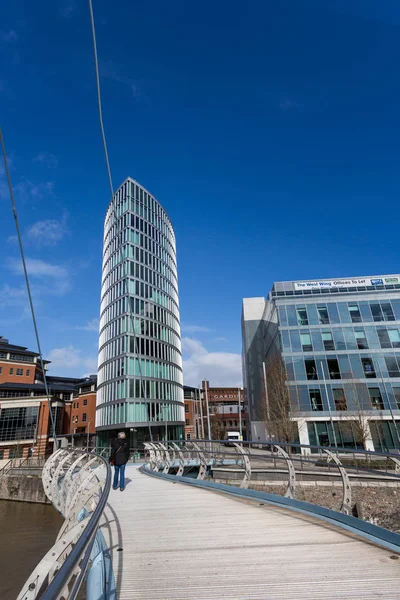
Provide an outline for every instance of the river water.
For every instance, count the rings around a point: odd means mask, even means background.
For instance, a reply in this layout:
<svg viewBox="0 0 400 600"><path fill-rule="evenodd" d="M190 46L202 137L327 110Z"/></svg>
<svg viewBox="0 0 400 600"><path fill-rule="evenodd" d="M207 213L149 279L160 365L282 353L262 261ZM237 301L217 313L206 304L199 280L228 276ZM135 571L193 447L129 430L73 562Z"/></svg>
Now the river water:
<svg viewBox="0 0 400 600"><path fill-rule="evenodd" d="M36 504L30 503L0 500L0 600L15 600L34 568L54 543L58 532L64 520L51 505Z"/></svg>

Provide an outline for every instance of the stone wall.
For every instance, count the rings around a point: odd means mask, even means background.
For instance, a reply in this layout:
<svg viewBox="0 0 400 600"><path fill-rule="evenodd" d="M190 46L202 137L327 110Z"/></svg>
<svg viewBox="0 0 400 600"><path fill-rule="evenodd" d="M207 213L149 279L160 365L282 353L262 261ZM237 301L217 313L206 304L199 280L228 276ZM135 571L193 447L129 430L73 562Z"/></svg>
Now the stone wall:
<svg viewBox="0 0 400 600"><path fill-rule="evenodd" d="M44 491L41 477L37 475L25 475L27 474L13 475L0 475L0 500L13 500L26 502L43 503L50 503L46 497Z"/></svg>
<svg viewBox="0 0 400 600"><path fill-rule="evenodd" d="M352 482L351 487L352 498L351 505L355 516L400 534L400 484L396 482ZM296 499L339 511L343 500L343 487L341 482L331 482L327 481L309 482L304 481L296 483L295 495ZM249 488L283 496L287 486L280 481L275 482L251 482ZM238 480L215 479L216 482L234 485L238 485Z"/></svg>

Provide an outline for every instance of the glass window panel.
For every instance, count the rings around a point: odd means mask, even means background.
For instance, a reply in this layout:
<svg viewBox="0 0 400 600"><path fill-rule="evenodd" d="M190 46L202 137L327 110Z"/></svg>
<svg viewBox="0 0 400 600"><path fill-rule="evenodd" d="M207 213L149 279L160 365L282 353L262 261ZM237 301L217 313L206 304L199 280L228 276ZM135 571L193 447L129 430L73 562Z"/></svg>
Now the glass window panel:
<svg viewBox="0 0 400 600"><path fill-rule="evenodd" d="M393 355L385 355L385 361L389 377L399 377L400 375L399 366L398 368L398 363L395 356Z"/></svg>
<svg viewBox="0 0 400 600"><path fill-rule="evenodd" d="M400 334L398 329L397 328L395 329L389 329L388 332L390 340L391 343L394 348L396 348L400 347Z"/></svg>
<svg viewBox="0 0 400 600"><path fill-rule="evenodd" d="M279 308L278 306L279 316L279 322L281 326L286 326L288 325L288 321L286 313L286 309L284 306L280 306Z"/></svg>
<svg viewBox="0 0 400 600"><path fill-rule="evenodd" d="M376 322L383 321L384 317L382 312L381 305L378 303L371 303L370 306L373 319Z"/></svg>
<svg viewBox="0 0 400 600"><path fill-rule="evenodd" d="M361 301L358 303L362 317L362 321L365 322L370 322L373 320L370 308L369 302L367 301Z"/></svg>
<svg viewBox="0 0 400 600"><path fill-rule="evenodd" d="M328 371L330 380L331 379L340 379L341 377L338 360L335 358L327 358Z"/></svg>
<svg viewBox="0 0 400 600"><path fill-rule="evenodd" d="M315 351L320 351L324 350L323 342L322 341L321 332L318 330L311 330L311 334L313 347Z"/></svg>
<svg viewBox="0 0 400 600"><path fill-rule="evenodd" d="M343 328L343 331L346 344L346 348L349 350L356 350L358 347L354 333L353 329L351 328Z"/></svg>
<svg viewBox="0 0 400 600"><path fill-rule="evenodd" d="M293 361L291 357L285 357L286 371L288 380L292 381L295 380L295 377L293 365Z"/></svg>
<svg viewBox="0 0 400 600"><path fill-rule="evenodd" d="M303 349L301 347L299 331L295 330L294 331L290 331L291 344L293 353L294 352L299 352Z"/></svg>
<svg viewBox="0 0 400 600"><path fill-rule="evenodd" d="M369 388L368 390L370 397L371 402L373 409L380 410L384 410L384 406L380 390L379 388Z"/></svg>
<svg viewBox="0 0 400 600"><path fill-rule="evenodd" d="M296 313L295 308L294 306L289 305L286 307L288 322L289 326L296 326L298 325L297 321L297 317Z"/></svg>
<svg viewBox="0 0 400 600"><path fill-rule="evenodd" d="M281 331L281 339L282 349L285 351L290 351L291 349L291 345L290 341L289 332L287 331Z"/></svg>
<svg viewBox="0 0 400 600"><path fill-rule="evenodd" d="M335 347L333 339L332 332L330 331L322 331L321 334L324 347L324 349L328 351L333 350L335 350Z"/></svg>
<svg viewBox="0 0 400 600"><path fill-rule="evenodd" d="M310 389L309 392L309 396L310 400L311 410L316 411L323 411L323 406L322 402L321 393L319 389Z"/></svg>
<svg viewBox="0 0 400 600"><path fill-rule="evenodd" d="M368 349L368 344L365 332L363 328L359 328L361 329L355 329L354 332L358 349Z"/></svg>
<svg viewBox="0 0 400 600"><path fill-rule="evenodd" d="M381 302L381 306L382 312L384 316L384 320L389 321L393 321L396 319L395 318L390 302Z"/></svg>
<svg viewBox="0 0 400 600"><path fill-rule="evenodd" d="M327 306L328 311L330 320L331 323L336 324L340 323L340 320L338 311L336 303L328 303Z"/></svg>
<svg viewBox="0 0 400 600"><path fill-rule="evenodd" d="M400 321L400 299L392 299L391 302L396 319L396 320Z"/></svg>
<svg viewBox="0 0 400 600"><path fill-rule="evenodd" d="M307 306L308 320L310 325L318 325L319 323L319 318L315 304L307 304Z"/></svg>
<svg viewBox="0 0 400 600"><path fill-rule="evenodd" d="M351 379L352 377L351 368L349 359L348 355L343 354L345 355L338 355L339 366L342 379Z"/></svg>
<svg viewBox="0 0 400 600"><path fill-rule="evenodd" d="M322 324L328 324L330 323L329 318L327 307L324 305L317 305L317 310L319 318L319 323Z"/></svg>
<svg viewBox="0 0 400 600"><path fill-rule="evenodd" d="M349 358L351 366L353 377L353 378L357 379L364 378L364 373L361 362L360 357L357 355L349 355Z"/></svg>
<svg viewBox="0 0 400 600"><path fill-rule="evenodd" d="M374 364L372 358L368 357L361 357L362 367L363 365L364 376L367 378L375 378L376 376Z"/></svg>
<svg viewBox="0 0 400 600"><path fill-rule="evenodd" d="M307 311L305 307L296 307L298 326L303 326L308 325L308 320Z"/></svg>
<svg viewBox="0 0 400 600"><path fill-rule="evenodd" d="M309 332L305 333L300 333L300 337L302 349L305 352L314 350L313 349L311 340L311 336Z"/></svg>
<svg viewBox="0 0 400 600"><path fill-rule="evenodd" d="M338 309L340 317L341 322L344 323L350 323L351 321L350 313L349 312L347 303L342 302L338 302Z"/></svg>
<svg viewBox="0 0 400 600"><path fill-rule="evenodd" d="M362 320L362 318L358 304L359 303L349 303L348 306L349 311L352 323L360 323Z"/></svg>
<svg viewBox="0 0 400 600"><path fill-rule="evenodd" d="M308 381L309 380L314 380L318 379L316 364L314 359L307 359L304 361L305 365L305 369Z"/></svg>
<svg viewBox="0 0 400 600"><path fill-rule="evenodd" d="M393 387L393 393L397 409L399 409L400 411L400 387Z"/></svg>
<svg viewBox="0 0 400 600"><path fill-rule="evenodd" d="M326 359L323 357L316 357L315 360L316 360L317 368L318 379L323 379L328 378L328 368Z"/></svg>
<svg viewBox="0 0 400 600"><path fill-rule="evenodd" d="M346 411L347 409L347 404L345 396L344 389L342 388L335 388L331 391L333 391L333 396L334 400L335 408L338 411Z"/></svg>
<svg viewBox="0 0 400 600"><path fill-rule="evenodd" d="M296 380L303 381L307 379L304 365L304 361L303 359L299 357L300 358L293 358L293 363L296 379Z"/></svg>
<svg viewBox="0 0 400 600"><path fill-rule="evenodd" d="M344 350L346 349L346 345L344 337L342 328L333 328L332 332L336 348L336 350Z"/></svg>
<svg viewBox="0 0 400 600"><path fill-rule="evenodd" d="M377 329L378 336L380 343L381 348L385 349L386 348L390 348L392 347L389 335L387 330L386 327L382 327Z"/></svg>
<svg viewBox="0 0 400 600"><path fill-rule="evenodd" d="M372 326L368 326L364 328L366 333L369 348L374 349L378 349L380 348L380 344L377 333L376 328Z"/></svg>

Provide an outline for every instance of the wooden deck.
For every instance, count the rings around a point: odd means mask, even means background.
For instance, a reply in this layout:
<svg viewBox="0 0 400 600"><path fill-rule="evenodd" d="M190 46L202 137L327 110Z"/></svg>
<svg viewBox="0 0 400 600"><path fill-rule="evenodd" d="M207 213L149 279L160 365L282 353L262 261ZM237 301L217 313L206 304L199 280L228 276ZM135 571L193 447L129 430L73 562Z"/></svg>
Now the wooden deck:
<svg viewBox="0 0 400 600"><path fill-rule="evenodd" d="M392 553L316 519L255 502L238 500L226 495L153 478L139 472L135 464L126 468L127 485L124 492L111 490L110 497L102 529L111 550L117 589L117 600L204 600L221 598L240 599L296 600L309 599L371 599L400 600L400 560L390 559Z"/></svg>

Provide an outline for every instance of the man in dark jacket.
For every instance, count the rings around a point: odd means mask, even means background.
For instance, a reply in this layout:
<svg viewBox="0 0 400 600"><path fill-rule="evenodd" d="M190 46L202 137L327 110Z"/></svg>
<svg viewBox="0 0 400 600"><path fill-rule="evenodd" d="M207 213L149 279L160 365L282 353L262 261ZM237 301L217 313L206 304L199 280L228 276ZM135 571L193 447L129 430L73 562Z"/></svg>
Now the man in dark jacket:
<svg viewBox="0 0 400 600"><path fill-rule="evenodd" d="M120 487L120 491L124 491L125 487L125 466L129 459L129 445L126 439L126 435L123 431L118 434L118 439L113 441L112 445L110 459L110 464L114 466L115 471L113 485L115 491L118 487L118 480Z"/></svg>

